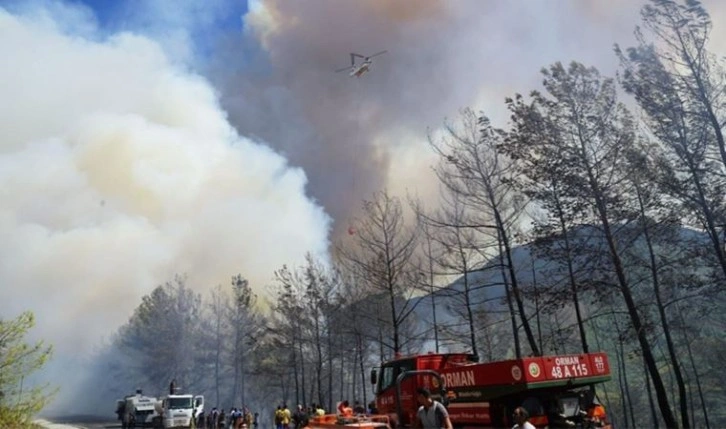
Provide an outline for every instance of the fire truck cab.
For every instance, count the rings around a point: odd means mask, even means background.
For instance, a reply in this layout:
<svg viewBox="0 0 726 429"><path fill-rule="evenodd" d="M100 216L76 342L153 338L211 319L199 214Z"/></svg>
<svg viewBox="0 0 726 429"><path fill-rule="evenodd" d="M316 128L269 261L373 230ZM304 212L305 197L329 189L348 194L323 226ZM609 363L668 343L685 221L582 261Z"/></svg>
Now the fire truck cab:
<svg viewBox="0 0 726 429"><path fill-rule="evenodd" d="M497 428L514 426L512 415L515 408L524 407L530 414L530 422L538 428L577 427L609 427L603 408L597 401L594 391L594 385L611 380L608 358L604 353L536 357L479 363L474 355L461 353L435 354L431 353L399 358L383 363L379 373L375 368L371 374L371 382L375 384L375 412L389 416L392 426L406 427L414 424L418 407L416 389L422 387L429 389L434 397L446 406L454 428Z"/></svg>

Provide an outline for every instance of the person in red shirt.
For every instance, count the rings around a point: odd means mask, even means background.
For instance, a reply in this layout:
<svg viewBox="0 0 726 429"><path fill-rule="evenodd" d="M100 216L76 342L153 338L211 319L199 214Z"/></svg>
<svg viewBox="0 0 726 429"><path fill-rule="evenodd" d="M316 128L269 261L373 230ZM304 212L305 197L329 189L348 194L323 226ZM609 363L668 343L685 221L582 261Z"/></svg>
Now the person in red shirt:
<svg viewBox="0 0 726 429"><path fill-rule="evenodd" d="M353 415L353 409L350 407L348 399L343 401L338 404L338 413L340 416L347 417L352 417Z"/></svg>

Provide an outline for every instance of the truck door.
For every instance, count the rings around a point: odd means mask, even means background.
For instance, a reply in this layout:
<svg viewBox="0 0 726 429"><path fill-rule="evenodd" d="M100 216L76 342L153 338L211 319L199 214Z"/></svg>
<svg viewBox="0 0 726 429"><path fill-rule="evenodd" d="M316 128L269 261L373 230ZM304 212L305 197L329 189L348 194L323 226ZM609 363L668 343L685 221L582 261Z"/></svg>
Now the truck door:
<svg viewBox="0 0 726 429"><path fill-rule="evenodd" d="M414 359L403 359L391 362L382 366L377 386L377 399L378 411L383 414L397 415L398 405L396 401L396 380L399 375L405 372L415 370L416 368ZM416 396L415 391L416 387L414 378L405 379L401 386L402 396L400 400L404 416L403 417L404 421L399 423L399 425L407 425L411 423L411 415L415 416L417 408Z"/></svg>
<svg viewBox="0 0 726 429"><path fill-rule="evenodd" d="M194 397L194 408L195 412L194 415L197 416L201 414L201 413L204 409L204 397L203 395L199 395Z"/></svg>

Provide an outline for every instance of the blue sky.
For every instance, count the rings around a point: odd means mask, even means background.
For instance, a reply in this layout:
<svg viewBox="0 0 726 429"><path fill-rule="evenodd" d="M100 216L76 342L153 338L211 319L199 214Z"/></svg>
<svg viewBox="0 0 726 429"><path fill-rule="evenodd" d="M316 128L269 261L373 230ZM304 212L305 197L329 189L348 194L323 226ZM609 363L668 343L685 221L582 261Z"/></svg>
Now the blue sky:
<svg viewBox="0 0 726 429"><path fill-rule="evenodd" d="M171 56L179 55L176 51L182 46L190 51L181 55L191 55L191 58L181 58L198 65L205 63L221 38L231 35L241 35L243 26L242 16L248 11L247 0L186 0L182 1L164 0L69 0L62 3L73 5L83 5L92 10L102 35L107 35L122 31L130 31L148 36L164 45Z"/></svg>
<svg viewBox="0 0 726 429"><path fill-rule="evenodd" d="M92 9L95 13L101 26L105 28L118 28L123 26L124 18L129 16L130 9L135 7L140 4L151 4L152 2L148 0L133 0L129 1L115 0L79 0L78 3L84 4ZM247 0L224 0L221 2L228 6L228 13L219 16L215 23L215 27L219 29L231 29L241 28L240 16L244 15L248 9ZM175 3L179 4L183 2L176 2L168 1L169 4Z"/></svg>
<svg viewBox="0 0 726 429"><path fill-rule="evenodd" d="M112 0L85 0L80 2L93 9L99 21L99 24L103 27L113 27L117 23L115 20L116 16L123 5L123 3Z"/></svg>

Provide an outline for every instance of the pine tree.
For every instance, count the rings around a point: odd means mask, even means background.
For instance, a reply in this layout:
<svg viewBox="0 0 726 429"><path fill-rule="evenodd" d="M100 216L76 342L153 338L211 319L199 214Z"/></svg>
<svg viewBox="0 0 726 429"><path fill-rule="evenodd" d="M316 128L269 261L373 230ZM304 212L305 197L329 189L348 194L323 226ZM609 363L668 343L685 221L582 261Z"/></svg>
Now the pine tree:
<svg viewBox="0 0 726 429"><path fill-rule="evenodd" d="M31 344L25 342L25 337L35 324L35 319L32 312L25 312L12 320L6 320L0 319L0 427L22 427L31 424L32 419L48 402L54 394L47 385L35 386L24 384L29 376L43 367L52 354L52 347L41 341Z"/></svg>

